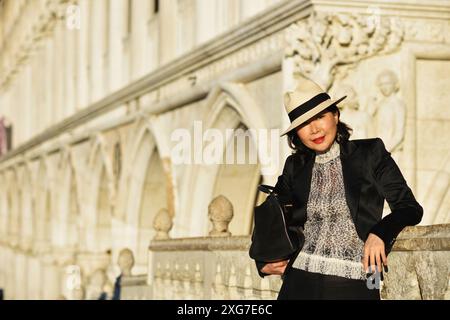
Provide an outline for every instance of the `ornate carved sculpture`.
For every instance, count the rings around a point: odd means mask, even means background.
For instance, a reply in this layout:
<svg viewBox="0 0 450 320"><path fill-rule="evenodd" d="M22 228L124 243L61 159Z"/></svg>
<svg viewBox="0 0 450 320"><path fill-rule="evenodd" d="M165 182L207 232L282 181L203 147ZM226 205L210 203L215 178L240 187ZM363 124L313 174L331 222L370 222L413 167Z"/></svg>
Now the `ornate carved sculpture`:
<svg viewBox="0 0 450 320"><path fill-rule="evenodd" d="M379 19L371 19L371 16L357 16L348 14L320 13L315 13L308 18L292 25L288 29L286 34L288 43L285 53L286 58L292 58L294 63L294 77L299 74L305 74L323 86L325 90L330 88L336 74L336 66L354 65L361 60L371 56L390 52L397 48L403 39L403 31L397 20L385 17L376 17ZM346 68L340 68L343 73Z"/></svg>
<svg viewBox="0 0 450 320"><path fill-rule="evenodd" d="M395 72L388 70L384 70L378 75L376 84L382 94L380 98L375 98L369 107L375 122L375 135L382 138L388 151L392 152L398 150L404 138L406 115L406 106L402 99L397 96L397 92L399 91L399 82Z"/></svg>
<svg viewBox="0 0 450 320"><path fill-rule="evenodd" d="M220 195L213 199L208 207L208 214L213 226L212 230L209 233L210 236L230 236L231 234L228 230L228 226L233 216L233 207L230 201L223 195Z"/></svg>

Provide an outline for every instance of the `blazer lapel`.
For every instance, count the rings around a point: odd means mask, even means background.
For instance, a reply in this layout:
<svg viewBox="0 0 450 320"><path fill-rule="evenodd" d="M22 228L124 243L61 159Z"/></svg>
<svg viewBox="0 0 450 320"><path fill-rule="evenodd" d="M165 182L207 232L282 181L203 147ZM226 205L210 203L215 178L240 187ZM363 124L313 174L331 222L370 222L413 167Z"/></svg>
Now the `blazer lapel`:
<svg viewBox="0 0 450 320"><path fill-rule="evenodd" d="M294 221L295 221L303 225L306 220L307 208L307 204L309 196L312 174L313 164L314 166L315 155L310 155L306 160L304 166L294 165L294 177L293 184L294 196L295 210L293 214Z"/></svg>
<svg viewBox="0 0 450 320"><path fill-rule="evenodd" d="M341 149L340 154L343 173L343 177L347 204L354 222L356 223L361 187L362 166L362 162L360 158L360 154L354 150L358 149L357 148L356 144L349 140L348 142L341 144Z"/></svg>

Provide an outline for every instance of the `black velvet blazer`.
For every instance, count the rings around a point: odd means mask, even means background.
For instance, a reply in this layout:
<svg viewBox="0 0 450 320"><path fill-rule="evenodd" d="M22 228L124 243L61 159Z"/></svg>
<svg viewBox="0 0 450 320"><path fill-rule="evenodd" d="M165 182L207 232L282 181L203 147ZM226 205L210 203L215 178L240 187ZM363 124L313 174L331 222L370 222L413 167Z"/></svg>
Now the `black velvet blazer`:
<svg viewBox="0 0 450 320"><path fill-rule="evenodd" d="M374 233L385 242L386 253L389 253L398 235L404 227L418 224L421 220L423 213L423 209L417 201L394 160L386 149L380 138L347 141L340 144L340 157L342 166L346 200L359 237L365 242L370 232ZM284 204L293 204L293 209L291 222L297 225L304 225L307 218L307 204L310 190L312 171L316 155L312 153L302 165L295 155L290 155L286 160L282 175L278 179L275 189L278 193L280 201ZM383 206L385 198L392 212L382 219ZM265 264L260 262L256 264L259 270Z"/></svg>

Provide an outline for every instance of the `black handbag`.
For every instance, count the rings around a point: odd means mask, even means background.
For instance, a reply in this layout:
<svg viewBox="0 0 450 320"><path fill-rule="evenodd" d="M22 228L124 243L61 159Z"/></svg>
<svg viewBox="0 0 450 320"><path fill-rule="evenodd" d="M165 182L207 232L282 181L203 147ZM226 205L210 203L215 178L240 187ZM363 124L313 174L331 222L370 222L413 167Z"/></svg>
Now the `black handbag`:
<svg viewBox="0 0 450 320"><path fill-rule="evenodd" d="M274 191L274 187L266 185L259 185L258 190L268 194L267 199L261 205L254 207L254 228L252 236L252 241L249 252L250 257L256 261L265 262L271 262L289 259L292 255L300 250L303 246L304 240L303 228L300 226L294 226L289 223L292 216L292 204L283 205L279 200L278 196Z"/></svg>

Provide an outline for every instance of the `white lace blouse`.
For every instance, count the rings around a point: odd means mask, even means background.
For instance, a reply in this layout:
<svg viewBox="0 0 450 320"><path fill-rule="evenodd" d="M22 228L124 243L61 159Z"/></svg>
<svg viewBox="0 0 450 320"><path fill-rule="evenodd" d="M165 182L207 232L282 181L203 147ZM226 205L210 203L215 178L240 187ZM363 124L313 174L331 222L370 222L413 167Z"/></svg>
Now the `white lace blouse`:
<svg viewBox="0 0 450 320"><path fill-rule="evenodd" d="M307 220L304 227L305 241L303 248L294 262L293 267L311 272L338 276L353 279L366 279L361 261L363 254L364 243L358 236L346 201L342 170L339 144L335 142L326 153L316 155L315 161L312 173L311 186L307 207Z"/></svg>

